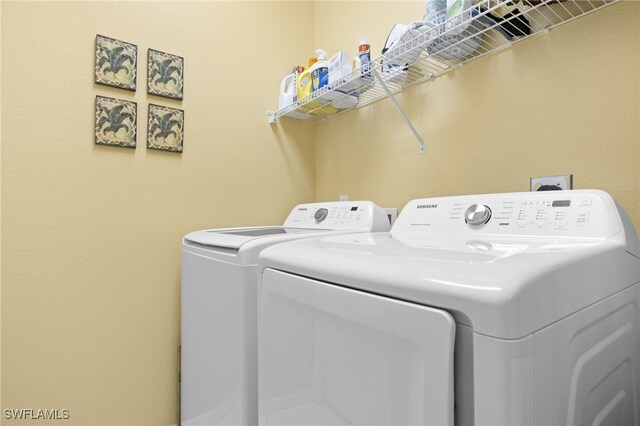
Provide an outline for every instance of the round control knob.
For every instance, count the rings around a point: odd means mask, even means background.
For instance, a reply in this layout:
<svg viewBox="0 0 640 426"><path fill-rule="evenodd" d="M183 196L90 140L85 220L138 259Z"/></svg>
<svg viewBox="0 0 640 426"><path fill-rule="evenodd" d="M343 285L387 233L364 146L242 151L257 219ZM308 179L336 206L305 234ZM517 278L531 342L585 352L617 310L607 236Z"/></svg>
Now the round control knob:
<svg viewBox="0 0 640 426"><path fill-rule="evenodd" d="M328 210L325 208L320 208L315 212L314 217L316 221L317 222L321 222L326 219L326 218L328 215Z"/></svg>
<svg viewBox="0 0 640 426"><path fill-rule="evenodd" d="M466 210L465 215L465 223L472 225L479 225L487 223L491 217L491 210L488 206L481 204L473 204Z"/></svg>

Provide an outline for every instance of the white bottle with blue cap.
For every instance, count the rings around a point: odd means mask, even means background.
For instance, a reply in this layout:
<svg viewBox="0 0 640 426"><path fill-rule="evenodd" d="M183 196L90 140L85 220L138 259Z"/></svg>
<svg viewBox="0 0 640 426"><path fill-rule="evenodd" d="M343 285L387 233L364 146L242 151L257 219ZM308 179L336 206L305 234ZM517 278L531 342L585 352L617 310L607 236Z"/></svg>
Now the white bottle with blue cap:
<svg viewBox="0 0 640 426"><path fill-rule="evenodd" d="M318 60L311 68L310 70L312 78L312 90L315 91L319 89L328 85L329 74L328 73L328 68L329 64L327 60L327 52L321 49L315 50Z"/></svg>

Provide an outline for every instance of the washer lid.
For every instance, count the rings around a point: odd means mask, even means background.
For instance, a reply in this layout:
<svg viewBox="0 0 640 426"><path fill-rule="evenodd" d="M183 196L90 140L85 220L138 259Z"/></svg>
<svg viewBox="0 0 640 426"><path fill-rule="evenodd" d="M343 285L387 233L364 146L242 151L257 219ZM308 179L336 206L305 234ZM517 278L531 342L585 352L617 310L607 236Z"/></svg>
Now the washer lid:
<svg viewBox="0 0 640 426"><path fill-rule="evenodd" d="M269 245L287 240L305 237L317 232L371 232L388 231L390 227L389 221L384 210L369 201L350 201L348 202L330 202L303 204L298 205L292 210L282 226L265 226L211 229L192 232L183 238L188 243L193 243L211 247L216 247L235 250L241 250L261 249Z"/></svg>
<svg viewBox="0 0 640 426"><path fill-rule="evenodd" d="M628 253L620 239L561 239L509 238L505 236L437 237L425 235L405 235L386 233L362 233L320 237L276 245L263 251L259 257L260 269L270 268L399 299L445 309L452 313L458 322L471 326L476 332L504 339L520 338L639 281L640 277L640 260Z"/></svg>
<svg viewBox="0 0 640 426"><path fill-rule="evenodd" d="M304 234L309 234L321 232L327 232L326 230L316 229L291 228L279 226L272 226L268 227L259 227L237 228L216 229L196 231L188 234L184 237L186 241L212 247L221 247L234 249L238 249L243 245L252 241L263 239L270 237L279 237L285 239L289 236L301 236Z"/></svg>

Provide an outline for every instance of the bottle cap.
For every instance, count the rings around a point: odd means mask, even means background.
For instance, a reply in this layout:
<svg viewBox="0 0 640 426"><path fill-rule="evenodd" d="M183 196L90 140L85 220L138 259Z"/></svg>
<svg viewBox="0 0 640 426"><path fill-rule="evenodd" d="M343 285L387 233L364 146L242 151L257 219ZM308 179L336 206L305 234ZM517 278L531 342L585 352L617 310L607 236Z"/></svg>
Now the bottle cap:
<svg viewBox="0 0 640 426"><path fill-rule="evenodd" d="M319 60L326 60L327 54L327 52L321 49L317 49L315 52L318 59Z"/></svg>

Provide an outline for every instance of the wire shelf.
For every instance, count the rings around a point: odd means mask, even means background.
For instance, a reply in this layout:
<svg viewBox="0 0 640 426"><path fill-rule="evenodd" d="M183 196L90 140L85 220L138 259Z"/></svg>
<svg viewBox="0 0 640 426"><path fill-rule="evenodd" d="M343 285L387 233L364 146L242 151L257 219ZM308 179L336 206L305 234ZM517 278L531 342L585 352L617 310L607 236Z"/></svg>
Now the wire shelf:
<svg viewBox="0 0 640 426"><path fill-rule="evenodd" d="M356 108L360 108L397 93L410 86L433 79L470 61L502 50L514 44L601 9L620 0L524 0L510 13L503 15L504 20L498 23L487 19L508 9L513 0L483 0L473 6L469 20L452 18L423 31L415 30L409 40L393 48L371 62L370 68L361 68L338 82L320 89L290 105L269 115L269 120L273 123L282 117L316 122L326 120ZM524 18L529 22L530 34L518 32L518 25Z"/></svg>

